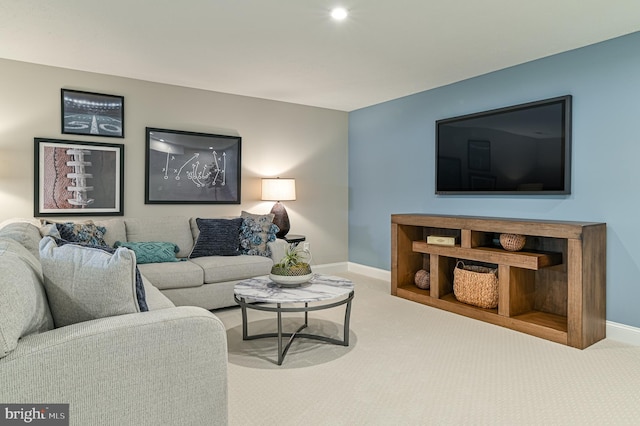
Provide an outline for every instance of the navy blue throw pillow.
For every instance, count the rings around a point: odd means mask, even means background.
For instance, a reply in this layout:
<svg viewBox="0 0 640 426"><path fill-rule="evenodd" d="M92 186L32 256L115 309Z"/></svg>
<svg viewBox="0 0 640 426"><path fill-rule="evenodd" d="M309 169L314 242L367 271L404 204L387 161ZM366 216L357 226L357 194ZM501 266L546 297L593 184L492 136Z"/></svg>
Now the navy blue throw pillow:
<svg viewBox="0 0 640 426"><path fill-rule="evenodd" d="M240 230L243 220L242 218L226 219L205 219L197 218L196 221L199 231L199 235L189 258L194 258L208 256L236 256L241 254L240 249Z"/></svg>

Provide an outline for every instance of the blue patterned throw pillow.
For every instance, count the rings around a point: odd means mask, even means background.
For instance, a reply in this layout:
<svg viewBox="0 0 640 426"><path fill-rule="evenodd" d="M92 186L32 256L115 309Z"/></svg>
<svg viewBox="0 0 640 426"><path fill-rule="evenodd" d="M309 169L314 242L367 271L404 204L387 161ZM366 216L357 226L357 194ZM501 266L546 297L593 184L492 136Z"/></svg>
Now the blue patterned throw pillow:
<svg viewBox="0 0 640 426"><path fill-rule="evenodd" d="M242 218L228 219L205 219L197 218L196 221L199 231L199 235L189 258L194 258L208 256L235 256L240 255L239 235L242 222Z"/></svg>
<svg viewBox="0 0 640 426"><path fill-rule="evenodd" d="M113 247L125 247L130 249L135 252L137 263L140 264L153 263L176 262L181 261L175 257L179 250L179 248L176 244L168 242L124 242L116 241Z"/></svg>
<svg viewBox="0 0 640 426"><path fill-rule="evenodd" d="M243 220L240 230L240 244L242 254L270 257L271 253L270 249L267 243L272 242L276 240L276 234L279 230L278 226L272 223L274 216L273 214L260 215L242 211L241 216Z"/></svg>
<svg viewBox="0 0 640 426"><path fill-rule="evenodd" d="M104 240L104 236L107 231L105 227L99 226L92 223L80 223L67 222L63 223L57 223L56 227L59 233L61 239L70 242L90 244L96 246L108 246Z"/></svg>

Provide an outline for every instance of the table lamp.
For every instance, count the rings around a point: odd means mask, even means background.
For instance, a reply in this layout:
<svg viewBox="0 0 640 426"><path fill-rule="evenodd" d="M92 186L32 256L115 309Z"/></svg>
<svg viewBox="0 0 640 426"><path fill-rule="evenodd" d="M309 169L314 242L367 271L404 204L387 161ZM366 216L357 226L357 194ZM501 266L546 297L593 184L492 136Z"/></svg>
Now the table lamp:
<svg viewBox="0 0 640 426"><path fill-rule="evenodd" d="M274 215L273 223L277 225L280 230L276 235L279 238L284 238L290 229L290 224L287 212L281 201L289 201L296 200L295 179L289 178L262 178L262 195L261 199L264 201L276 201L270 212Z"/></svg>

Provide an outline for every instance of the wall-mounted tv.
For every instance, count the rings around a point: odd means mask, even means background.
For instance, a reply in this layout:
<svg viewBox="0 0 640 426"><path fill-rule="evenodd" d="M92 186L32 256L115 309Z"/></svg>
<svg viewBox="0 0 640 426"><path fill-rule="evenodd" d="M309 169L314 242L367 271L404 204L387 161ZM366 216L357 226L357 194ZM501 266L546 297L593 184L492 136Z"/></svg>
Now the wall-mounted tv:
<svg viewBox="0 0 640 426"><path fill-rule="evenodd" d="M513 194L552 195L571 194L571 95L512 106L436 121L436 194L472 194L505 195Z"/></svg>

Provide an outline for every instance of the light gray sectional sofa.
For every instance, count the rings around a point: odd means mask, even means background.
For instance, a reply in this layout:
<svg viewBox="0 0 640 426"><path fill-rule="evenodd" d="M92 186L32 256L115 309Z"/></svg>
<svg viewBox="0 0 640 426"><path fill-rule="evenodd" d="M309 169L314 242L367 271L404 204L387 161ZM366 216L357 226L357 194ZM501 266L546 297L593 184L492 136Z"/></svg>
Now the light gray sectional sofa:
<svg viewBox="0 0 640 426"><path fill-rule="evenodd" d="M288 244L280 239L268 243L271 257L252 255L224 256L210 256L188 259L199 234L196 218L173 216L154 218L117 218L93 222L97 225L104 226L107 230L104 239L111 247L116 241L137 242L163 241L175 243L179 248L177 256L182 262L155 263L138 265L141 273L157 288L177 306L198 306L210 310L237 305L233 298L233 287L238 281L256 276L269 274L273 264L283 257Z"/></svg>
<svg viewBox="0 0 640 426"><path fill-rule="evenodd" d="M128 311L111 315L111 285L117 286L121 296L136 301L135 258L128 249L121 248L111 255L95 248L75 246L68 255L65 245L57 246L51 237L41 238L42 229L26 222L8 224L0 230L0 403L36 404L69 403L71 425L115 424L157 425L162 424L198 425L227 425L227 345L224 324L208 310L233 305L233 285L239 280L256 275L268 274L273 260L263 256L208 256L181 261L137 265L141 275L148 312L135 302L129 303ZM179 246L178 258L186 259L199 235L194 218L168 217L154 219L112 219L94 222L108 229L103 239L110 245L120 242L172 241ZM65 297L52 291L53 285L69 285L70 293L91 286L102 293L98 296L82 292L65 307ZM113 274L92 274L92 268L107 268L117 259L122 279ZM269 244L274 257L281 256L286 246L284 240ZM85 320L83 314L96 319ZM78 303L86 301L86 308Z"/></svg>
<svg viewBox="0 0 640 426"><path fill-rule="evenodd" d="M39 257L40 231L30 223L14 223L0 229L0 366L0 402L23 404L69 404L70 425L125 424L153 425L164 424L227 424L227 349L225 327L215 315L199 307L176 307L146 280L145 287L149 311L106 317L54 328L50 306L43 285L43 272Z"/></svg>

